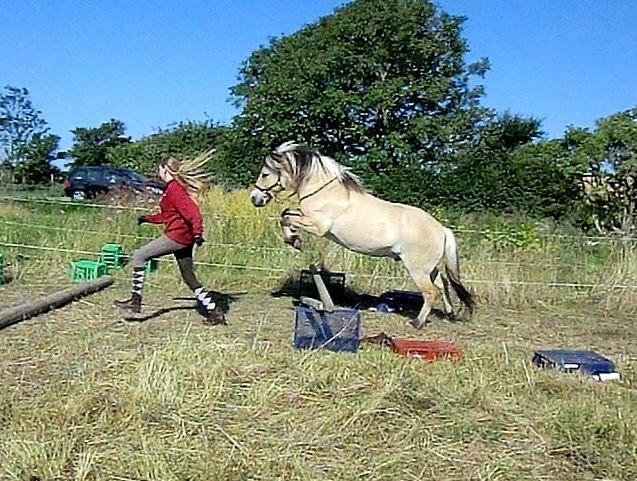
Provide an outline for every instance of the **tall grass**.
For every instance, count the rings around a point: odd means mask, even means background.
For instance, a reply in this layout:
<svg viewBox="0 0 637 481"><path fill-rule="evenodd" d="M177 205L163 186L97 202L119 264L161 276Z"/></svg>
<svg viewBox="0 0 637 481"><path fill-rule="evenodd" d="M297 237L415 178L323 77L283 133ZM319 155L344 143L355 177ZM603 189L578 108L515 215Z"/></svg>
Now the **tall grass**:
<svg viewBox="0 0 637 481"><path fill-rule="evenodd" d="M477 317L470 323L435 323L417 334L394 317L364 312L363 332L450 339L466 349L462 360L420 364L368 345L354 355L295 351L291 346L292 315L288 299L269 297L268 292L308 263L322 260L332 269L347 272L351 288L371 293L412 286L400 264L353 254L320 239L305 237L305 251L299 254L281 244L276 218L283 204L256 211L247 201L247 193L214 191L204 202L207 244L195 253L198 260L220 264L280 269L272 272L199 265L199 274L209 286L228 293L247 292L232 305L229 326L204 327L193 310L174 310L142 323L125 323L110 305L114 297L128 291L128 270L117 272L120 282L112 288L60 310L0 331L0 479L39 481L64 479L83 480L354 480L628 480L637 478L636 368L635 290L604 287L549 287L549 282L636 285L637 256L632 244L541 236L553 227L464 218L445 219L457 227L465 275L481 301ZM0 242L95 252L106 242L121 242L128 254L160 230L136 224L137 212L69 205L0 202ZM0 246L8 259L13 282L0 287L1 304L19 302L66 285L70 260L86 255ZM532 351L539 347L596 348L614 359L624 379L619 384L598 385L586 378L537 370L529 364ZM145 311L172 305L180 282L173 262L166 262L147 279Z"/></svg>
<svg viewBox="0 0 637 481"><path fill-rule="evenodd" d="M545 235L544 226L538 224L529 230L526 222L517 231L515 225L486 226L460 218L449 221L443 213L437 213L442 220L455 225L461 251L463 276L482 302L518 308L542 304L553 305L570 302L590 301L608 308L636 311L637 302L637 242L588 239L575 236L559 237L560 231ZM354 289L376 293L389 288L414 288L401 263L359 255L321 239L305 235L303 252L299 253L282 243L276 218L286 204L274 204L259 210L250 206L246 191L228 192L215 188L202 203L205 220L205 236L208 242L196 253L197 261L228 266L199 266L200 273L205 277L222 277L236 287L270 288L312 262L322 262L332 270L346 272ZM128 253L160 232L157 227L136 225L137 211L93 208L80 205L1 204L0 238L5 242L96 252L104 242L121 242ZM79 255L22 250L31 259L48 262L48 269L66 269L69 261Z"/></svg>
<svg viewBox="0 0 637 481"><path fill-rule="evenodd" d="M265 353L182 333L180 338L134 362L123 360L92 379L73 369L67 371L67 398L61 402L59 386L40 386L28 410L25 404L16 403L2 407L7 430L0 446L5 459L0 469L8 479L58 479L229 480L320 479L419 480L423 479L530 480L632 479L624 476L637 475L630 445L636 441L628 411L619 419L611 407L600 404L600 392L578 380L564 380L555 375L525 370L523 360L515 358L506 363L501 352L480 351L480 356L500 359L495 368L474 354L460 363L444 362L428 366L407 363L391 354L374 351L354 358L319 355L303 357L285 352ZM87 361L94 370L100 360L94 354ZM629 395L619 394L625 403Z"/></svg>

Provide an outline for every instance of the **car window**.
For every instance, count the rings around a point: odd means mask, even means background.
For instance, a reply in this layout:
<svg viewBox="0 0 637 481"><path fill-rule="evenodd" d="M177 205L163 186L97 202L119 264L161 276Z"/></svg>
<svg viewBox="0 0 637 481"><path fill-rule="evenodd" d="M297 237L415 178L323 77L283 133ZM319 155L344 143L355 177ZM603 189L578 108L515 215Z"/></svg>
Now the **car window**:
<svg viewBox="0 0 637 481"><path fill-rule="evenodd" d="M144 177L139 174L135 173L137 172L128 171L127 174L131 179L135 182L143 183L145 181Z"/></svg>
<svg viewBox="0 0 637 481"><path fill-rule="evenodd" d="M111 184L128 184L130 180L124 172L120 171L109 170L106 175L106 180Z"/></svg>
<svg viewBox="0 0 637 481"><path fill-rule="evenodd" d="M70 178L73 180L82 180L86 178L86 170L82 169L78 169L70 174Z"/></svg>
<svg viewBox="0 0 637 481"><path fill-rule="evenodd" d="M101 171L94 169L90 169L92 170L88 170L87 179L88 177L89 182L99 183L103 179Z"/></svg>

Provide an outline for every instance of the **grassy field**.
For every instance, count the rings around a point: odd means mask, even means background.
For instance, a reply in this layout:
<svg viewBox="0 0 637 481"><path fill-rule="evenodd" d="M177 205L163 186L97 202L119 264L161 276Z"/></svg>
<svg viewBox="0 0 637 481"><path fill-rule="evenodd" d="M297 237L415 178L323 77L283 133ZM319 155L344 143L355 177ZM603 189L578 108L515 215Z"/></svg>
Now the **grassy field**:
<svg viewBox="0 0 637 481"><path fill-rule="evenodd" d="M189 301L174 298L189 295L171 262L162 263L158 272L148 277L144 322L125 322L110 303L128 292L128 271L118 271L116 286L61 309L0 331L0 479L48 480L61 479L95 480L270 479L621 480L637 479L637 289L612 287L637 285L636 243L565 237L575 234L553 226L439 215L457 228L463 259L463 275L480 300L476 315L468 322L437 321L420 332L409 328L401 316L363 312L363 333L452 340L467 350L464 359L424 364L401 358L380 347L365 346L355 355L295 351L291 345L294 312L291 297L270 295L299 270L317 259L348 274L348 288L373 295L392 288L413 288L399 264L357 256L317 239L306 238L306 250L301 255L281 245L274 217L284 204L259 212L248 205L246 192L226 193L215 190L204 204L207 244L197 252L198 274L207 285L230 296L229 326L204 327ZM67 205L0 202L0 249L8 260L10 282L0 287L1 306L13 305L69 285L68 262L86 255L14 245L96 252L104 242L122 242L127 253L158 232L150 226L136 227L137 212ZM593 348L611 357L623 375L620 383L599 384L583 377L540 371L530 364L534 348Z"/></svg>

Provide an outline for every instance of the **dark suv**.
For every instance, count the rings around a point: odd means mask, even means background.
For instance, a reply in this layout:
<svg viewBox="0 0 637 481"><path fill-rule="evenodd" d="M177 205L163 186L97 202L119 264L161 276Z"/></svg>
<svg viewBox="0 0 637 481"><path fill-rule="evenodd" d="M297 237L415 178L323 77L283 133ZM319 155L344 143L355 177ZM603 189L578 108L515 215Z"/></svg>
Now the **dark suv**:
<svg viewBox="0 0 637 481"><path fill-rule="evenodd" d="M105 193L114 188L128 188L138 192L147 192L158 195L163 193L163 185L158 181L145 179L142 175L130 170L122 168L110 166L89 166L77 168L71 171L67 179L64 183L65 191L65 195L75 200L83 200L94 197L99 194Z"/></svg>

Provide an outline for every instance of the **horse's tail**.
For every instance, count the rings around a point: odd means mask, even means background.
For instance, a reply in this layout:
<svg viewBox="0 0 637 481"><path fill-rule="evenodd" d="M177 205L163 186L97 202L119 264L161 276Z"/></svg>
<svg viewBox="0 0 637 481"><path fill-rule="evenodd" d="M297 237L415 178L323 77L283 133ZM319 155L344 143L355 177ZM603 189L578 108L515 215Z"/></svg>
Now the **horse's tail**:
<svg viewBox="0 0 637 481"><path fill-rule="evenodd" d="M473 313L475 302L473 296L465 287L462 283L460 277L460 267L457 243L453 232L449 229L445 227L445 240L444 257L446 274L453 288L461 302L466 305L470 312Z"/></svg>

